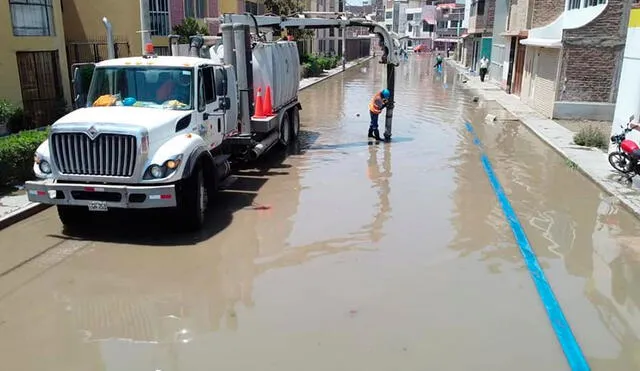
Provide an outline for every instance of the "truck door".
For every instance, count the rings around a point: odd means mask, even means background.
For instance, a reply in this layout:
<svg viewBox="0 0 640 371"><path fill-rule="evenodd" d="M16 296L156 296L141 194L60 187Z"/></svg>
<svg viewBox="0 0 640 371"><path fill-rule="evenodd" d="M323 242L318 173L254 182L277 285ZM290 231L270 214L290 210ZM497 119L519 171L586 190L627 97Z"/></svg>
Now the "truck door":
<svg viewBox="0 0 640 371"><path fill-rule="evenodd" d="M235 79L233 73L233 66L214 66L214 80L217 99L219 103L218 109L223 112L224 118L222 125L222 131L224 136L234 135L238 129L238 100Z"/></svg>
<svg viewBox="0 0 640 371"><path fill-rule="evenodd" d="M211 150L222 142L223 135L222 131L223 127L224 112L219 109L219 105L215 90L214 79L214 71L213 66L202 66L198 72L198 99L199 133L203 138Z"/></svg>

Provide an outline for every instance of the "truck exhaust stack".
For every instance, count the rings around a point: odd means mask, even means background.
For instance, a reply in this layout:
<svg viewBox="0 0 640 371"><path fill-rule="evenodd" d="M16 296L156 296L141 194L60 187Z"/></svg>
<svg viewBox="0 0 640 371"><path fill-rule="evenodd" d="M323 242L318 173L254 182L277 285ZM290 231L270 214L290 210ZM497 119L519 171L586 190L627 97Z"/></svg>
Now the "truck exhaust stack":
<svg viewBox="0 0 640 371"><path fill-rule="evenodd" d="M105 26L107 34L107 45L108 59L114 59L115 57L115 51L113 39L113 35L112 26L109 20L105 17L103 17L102 21Z"/></svg>

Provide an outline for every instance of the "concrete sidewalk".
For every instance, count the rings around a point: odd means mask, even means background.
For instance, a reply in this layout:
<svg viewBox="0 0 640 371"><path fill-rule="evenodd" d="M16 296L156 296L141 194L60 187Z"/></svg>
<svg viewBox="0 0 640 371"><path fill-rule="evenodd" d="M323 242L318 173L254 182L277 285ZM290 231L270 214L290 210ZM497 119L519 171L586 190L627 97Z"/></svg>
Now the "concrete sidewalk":
<svg viewBox="0 0 640 371"><path fill-rule="evenodd" d="M5 228L15 223L31 216L51 206L28 201L25 190L18 190L8 195L0 197L0 229ZM321 76L303 79L300 81L299 88L300 91L312 86L336 75L342 72L342 65L327 71ZM349 62L344 66L348 69L363 63L373 58L369 56Z"/></svg>
<svg viewBox="0 0 640 371"><path fill-rule="evenodd" d="M447 65L465 76L467 80L463 85L482 99L497 102L541 139L563 156L575 164L578 169L591 179L603 189L620 200L620 202L638 217L640 217L640 187L636 179L630 186L623 181L619 181L620 176L610 165L608 161L608 154L601 150L592 148L588 148L576 145L573 141L574 132L557 123L556 121L546 118L524 103L516 96L508 94L492 82L481 82L477 74L471 73L464 67L451 60L446 60Z"/></svg>

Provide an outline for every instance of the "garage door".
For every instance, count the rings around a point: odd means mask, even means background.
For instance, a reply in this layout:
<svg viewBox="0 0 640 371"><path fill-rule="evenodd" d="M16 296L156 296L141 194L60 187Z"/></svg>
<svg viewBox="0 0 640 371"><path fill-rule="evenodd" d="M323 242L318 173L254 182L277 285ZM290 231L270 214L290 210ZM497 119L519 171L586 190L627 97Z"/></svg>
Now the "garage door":
<svg viewBox="0 0 640 371"><path fill-rule="evenodd" d="M559 51L556 49L545 49L541 48L537 50L537 60L536 75L534 81L534 107L541 113L548 117L552 117L556 91L556 83L555 85L559 56Z"/></svg>

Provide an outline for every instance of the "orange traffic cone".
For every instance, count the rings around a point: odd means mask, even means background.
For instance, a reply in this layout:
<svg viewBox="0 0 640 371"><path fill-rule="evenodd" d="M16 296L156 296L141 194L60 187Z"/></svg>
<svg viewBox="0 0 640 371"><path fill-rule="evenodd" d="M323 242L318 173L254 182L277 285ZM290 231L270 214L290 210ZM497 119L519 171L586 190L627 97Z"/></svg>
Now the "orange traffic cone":
<svg viewBox="0 0 640 371"><path fill-rule="evenodd" d="M258 88L257 91L254 113L254 117L258 118L262 118L265 117L264 113L264 109L262 95L261 88Z"/></svg>
<svg viewBox="0 0 640 371"><path fill-rule="evenodd" d="M264 102L264 113L265 115L270 116L273 114L273 110L271 98L271 90L269 85L267 85L265 93Z"/></svg>

